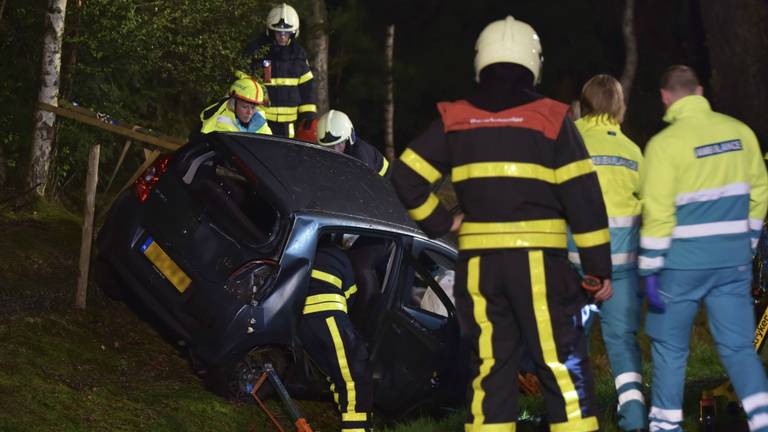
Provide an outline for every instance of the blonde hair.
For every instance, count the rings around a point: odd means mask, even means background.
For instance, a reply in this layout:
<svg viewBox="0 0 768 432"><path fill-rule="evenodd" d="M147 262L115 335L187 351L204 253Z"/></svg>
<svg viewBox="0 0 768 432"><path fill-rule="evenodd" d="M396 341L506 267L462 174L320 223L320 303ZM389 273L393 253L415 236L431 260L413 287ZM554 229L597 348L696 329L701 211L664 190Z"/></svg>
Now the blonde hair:
<svg viewBox="0 0 768 432"><path fill-rule="evenodd" d="M621 85L614 77L606 74L599 74L588 80L583 86L580 98L581 109L584 116L599 116L604 115L617 123L623 122L626 109L623 92Z"/></svg>

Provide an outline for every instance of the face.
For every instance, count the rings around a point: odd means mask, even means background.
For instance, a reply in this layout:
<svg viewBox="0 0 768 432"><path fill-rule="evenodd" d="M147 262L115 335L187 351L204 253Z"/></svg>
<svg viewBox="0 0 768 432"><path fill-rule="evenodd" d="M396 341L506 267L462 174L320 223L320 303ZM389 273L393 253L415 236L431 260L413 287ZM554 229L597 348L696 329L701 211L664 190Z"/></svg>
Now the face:
<svg viewBox="0 0 768 432"><path fill-rule="evenodd" d="M340 153L344 153L347 143L347 141L345 140L340 143L335 145L334 147L335 151L339 152Z"/></svg>
<svg viewBox="0 0 768 432"><path fill-rule="evenodd" d="M279 46L287 46L290 41L290 38L293 33L292 32L284 31L273 31L273 36L276 42Z"/></svg>
<svg viewBox="0 0 768 432"><path fill-rule="evenodd" d="M236 98L235 103L235 111L236 115L240 122L247 125L250 121L254 114L257 108L256 104L245 101Z"/></svg>

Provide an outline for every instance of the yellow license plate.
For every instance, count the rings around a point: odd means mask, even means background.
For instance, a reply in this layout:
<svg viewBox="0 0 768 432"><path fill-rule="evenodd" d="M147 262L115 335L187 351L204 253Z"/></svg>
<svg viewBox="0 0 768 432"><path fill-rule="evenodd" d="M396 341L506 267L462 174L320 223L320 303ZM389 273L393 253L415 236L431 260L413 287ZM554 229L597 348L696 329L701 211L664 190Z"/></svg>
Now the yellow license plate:
<svg viewBox="0 0 768 432"><path fill-rule="evenodd" d="M150 236L141 246L141 250L149 260L172 285L181 293L185 292L191 283L191 279L157 244Z"/></svg>

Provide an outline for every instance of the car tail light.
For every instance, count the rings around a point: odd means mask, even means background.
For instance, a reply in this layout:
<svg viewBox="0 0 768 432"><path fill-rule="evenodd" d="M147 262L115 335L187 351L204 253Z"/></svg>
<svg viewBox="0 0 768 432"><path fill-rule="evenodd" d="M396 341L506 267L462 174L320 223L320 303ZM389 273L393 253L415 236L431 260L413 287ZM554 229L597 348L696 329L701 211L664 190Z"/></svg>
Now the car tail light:
<svg viewBox="0 0 768 432"><path fill-rule="evenodd" d="M140 202L145 202L148 198L150 193L158 182L161 175L167 172L169 163L171 159L171 154L165 154L158 157L153 164L144 171L136 180L134 184L135 188L135 192Z"/></svg>
<svg viewBox="0 0 768 432"><path fill-rule="evenodd" d="M274 282L278 267L276 261L264 259L248 262L230 275L224 287L225 292L239 299L245 304L249 304L256 305L268 294Z"/></svg>

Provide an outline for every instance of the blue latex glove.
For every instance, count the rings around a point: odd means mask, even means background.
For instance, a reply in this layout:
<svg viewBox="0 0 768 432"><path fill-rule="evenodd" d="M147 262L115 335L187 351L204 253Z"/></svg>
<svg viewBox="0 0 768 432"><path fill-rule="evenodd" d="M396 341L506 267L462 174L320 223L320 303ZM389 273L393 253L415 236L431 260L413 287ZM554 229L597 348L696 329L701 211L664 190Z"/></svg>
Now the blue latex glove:
<svg viewBox="0 0 768 432"><path fill-rule="evenodd" d="M645 292L648 302L649 309L659 312L663 312L665 309L665 304L659 292L660 286L658 275L654 274L646 277L644 277L644 284Z"/></svg>

